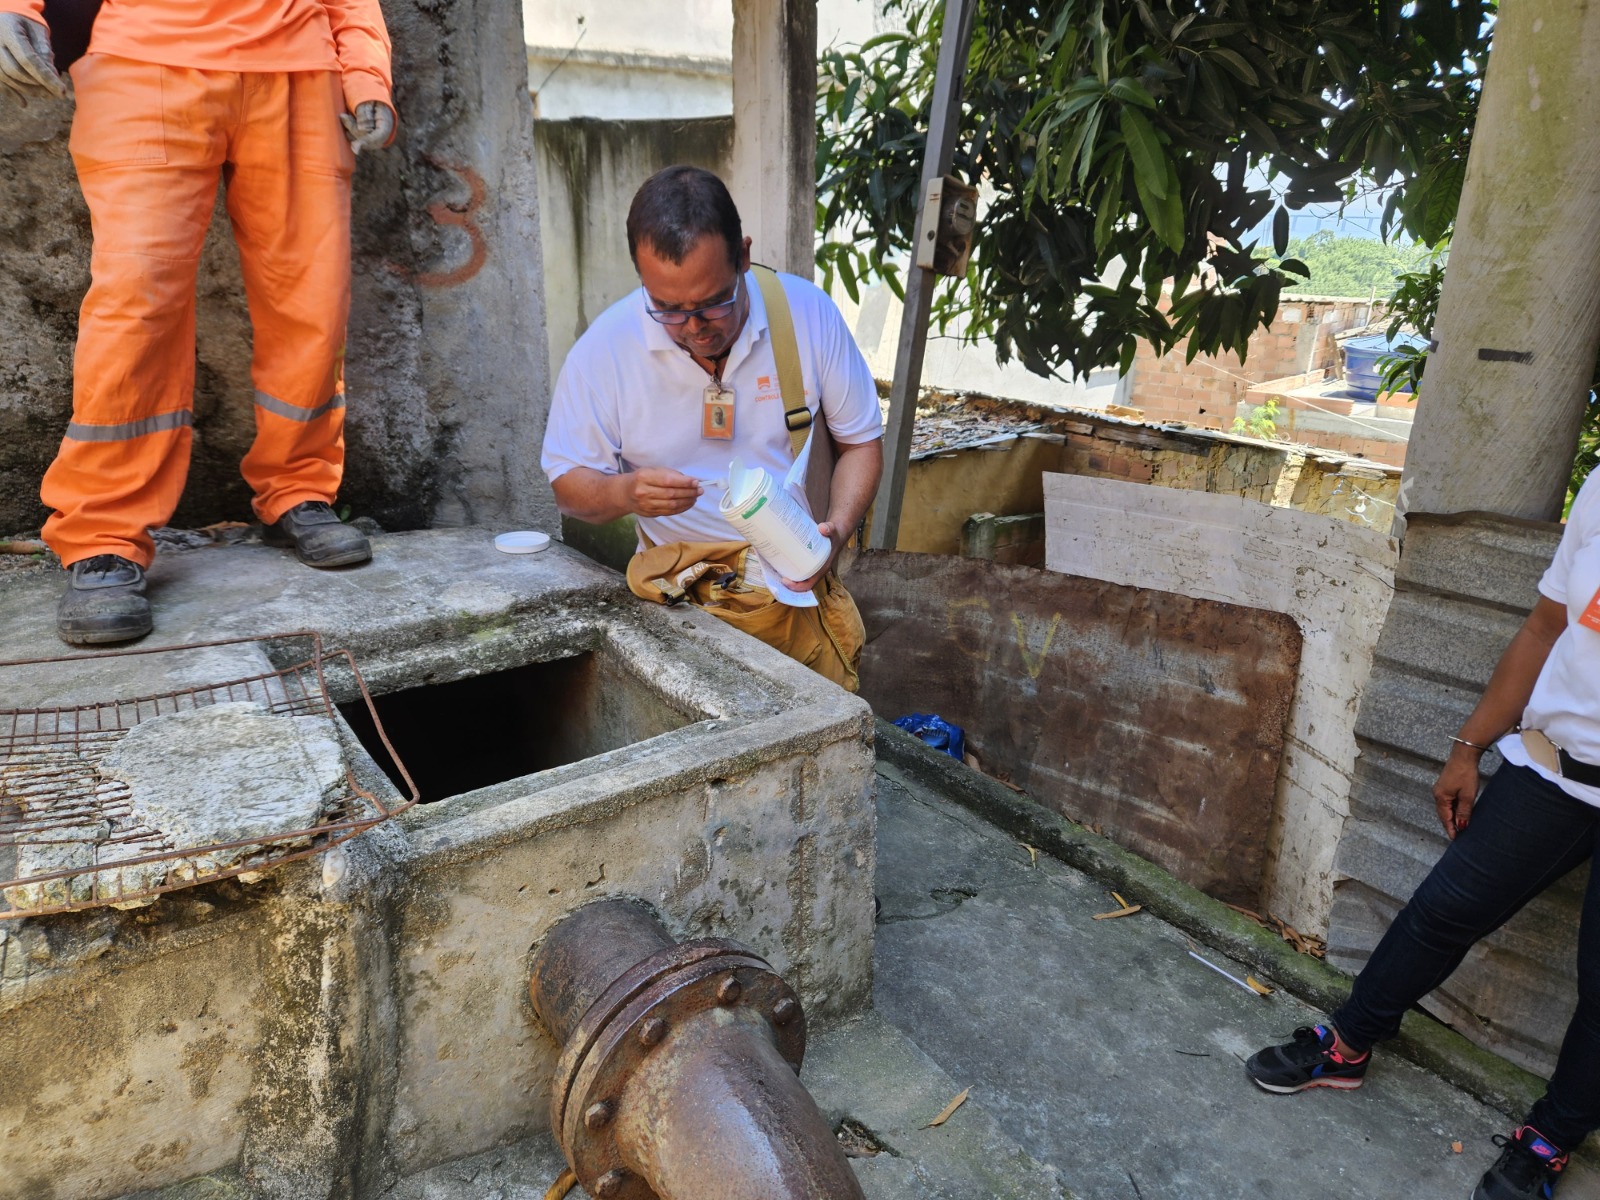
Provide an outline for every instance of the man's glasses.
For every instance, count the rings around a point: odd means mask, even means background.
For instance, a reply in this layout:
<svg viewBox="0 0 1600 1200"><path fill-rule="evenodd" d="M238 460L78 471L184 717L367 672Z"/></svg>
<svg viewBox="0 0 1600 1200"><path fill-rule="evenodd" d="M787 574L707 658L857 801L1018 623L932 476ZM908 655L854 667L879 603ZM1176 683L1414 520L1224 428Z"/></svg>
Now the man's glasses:
<svg viewBox="0 0 1600 1200"><path fill-rule="evenodd" d="M686 324L691 318L698 317L703 321L710 322L722 319L730 315L736 307L743 278L741 274L736 281L732 296L728 300L694 309L684 310L660 310L651 308L646 303L645 310L653 320L663 325L674 326Z"/></svg>

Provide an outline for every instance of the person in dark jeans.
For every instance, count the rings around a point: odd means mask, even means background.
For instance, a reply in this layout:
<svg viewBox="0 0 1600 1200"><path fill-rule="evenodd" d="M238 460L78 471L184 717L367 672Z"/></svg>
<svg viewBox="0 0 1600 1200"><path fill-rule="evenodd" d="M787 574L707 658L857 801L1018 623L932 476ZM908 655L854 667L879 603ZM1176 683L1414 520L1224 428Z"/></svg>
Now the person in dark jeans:
<svg viewBox="0 0 1600 1200"><path fill-rule="evenodd" d="M1287 1094L1315 1087L1359 1088L1376 1044L1398 1032L1404 1013L1451 974L1470 948L1554 882L1594 856L1600 825L1600 479L1580 490L1554 560L1539 584L1540 599L1499 662L1479 703L1456 736L1432 795L1451 845L1382 938L1344 1004L1323 1024L1296 1030L1292 1042L1262 1050L1247 1062L1248 1076L1265 1090ZM1600 870L1590 876L1582 912L1578 954L1578 1000L1546 1092L1511 1136L1495 1138L1503 1150L1473 1192L1474 1200L1527 1200L1552 1197L1571 1152L1600 1124ZM1478 759L1496 740L1506 762L1478 797Z"/></svg>

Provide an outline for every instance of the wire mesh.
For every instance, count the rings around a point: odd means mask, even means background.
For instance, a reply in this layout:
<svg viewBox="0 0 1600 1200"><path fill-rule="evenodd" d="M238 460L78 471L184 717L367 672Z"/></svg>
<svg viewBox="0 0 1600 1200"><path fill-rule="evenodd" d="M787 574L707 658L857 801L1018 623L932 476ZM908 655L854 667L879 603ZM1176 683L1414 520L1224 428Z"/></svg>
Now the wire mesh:
<svg viewBox="0 0 1600 1200"><path fill-rule="evenodd" d="M266 669L235 678L148 695L56 707L0 709L0 920L113 905L130 907L177 888L263 872L282 863L317 854L403 811L418 800L418 791L388 739L353 656L346 649L325 653L317 632L300 631L255 638L228 639L187 645L0 662L0 695L6 694L8 672L19 669L83 671L82 663L143 655L177 656L224 647L256 648ZM378 737L408 795L396 804L362 785L346 761L343 784L325 799L317 819L309 825L204 845L182 844L144 817L128 784L99 769L107 756L139 723L224 703L252 703L275 717L335 717L327 679L330 667L366 708ZM273 668L269 650L291 665ZM227 805L231 798L219 791L214 802ZM192 771L205 772L206 762L195 761Z"/></svg>

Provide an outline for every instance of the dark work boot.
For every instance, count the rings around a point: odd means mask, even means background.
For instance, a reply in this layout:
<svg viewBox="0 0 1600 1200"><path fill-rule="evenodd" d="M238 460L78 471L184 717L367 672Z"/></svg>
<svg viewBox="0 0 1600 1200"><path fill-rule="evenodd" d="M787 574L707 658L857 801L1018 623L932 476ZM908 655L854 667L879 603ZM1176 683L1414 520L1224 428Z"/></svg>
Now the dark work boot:
<svg viewBox="0 0 1600 1200"><path fill-rule="evenodd" d="M269 545L292 547L303 564L320 568L347 566L365 562L371 559L370 542L360 530L341 521L326 501L307 501L293 507L276 522L265 527L264 542Z"/></svg>
<svg viewBox="0 0 1600 1200"><path fill-rule="evenodd" d="M67 587L58 605L58 634L64 642L75 645L92 645L122 642L147 635L153 627L150 605L145 596L145 573L141 566L117 555L101 554L70 564Z"/></svg>

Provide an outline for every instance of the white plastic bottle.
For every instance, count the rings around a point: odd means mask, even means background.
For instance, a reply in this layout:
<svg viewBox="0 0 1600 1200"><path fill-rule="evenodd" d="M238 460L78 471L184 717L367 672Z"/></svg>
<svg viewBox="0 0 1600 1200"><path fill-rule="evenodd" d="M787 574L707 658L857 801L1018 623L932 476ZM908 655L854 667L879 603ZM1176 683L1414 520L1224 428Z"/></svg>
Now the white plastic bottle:
<svg viewBox="0 0 1600 1200"><path fill-rule="evenodd" d="M758 551L762 558L788 580L807 580L827 562L831 549L830 543L800 503L763 468L746 466L736 458L730 466L727 490L719 504L719 511L734 529Z"/></svg>

